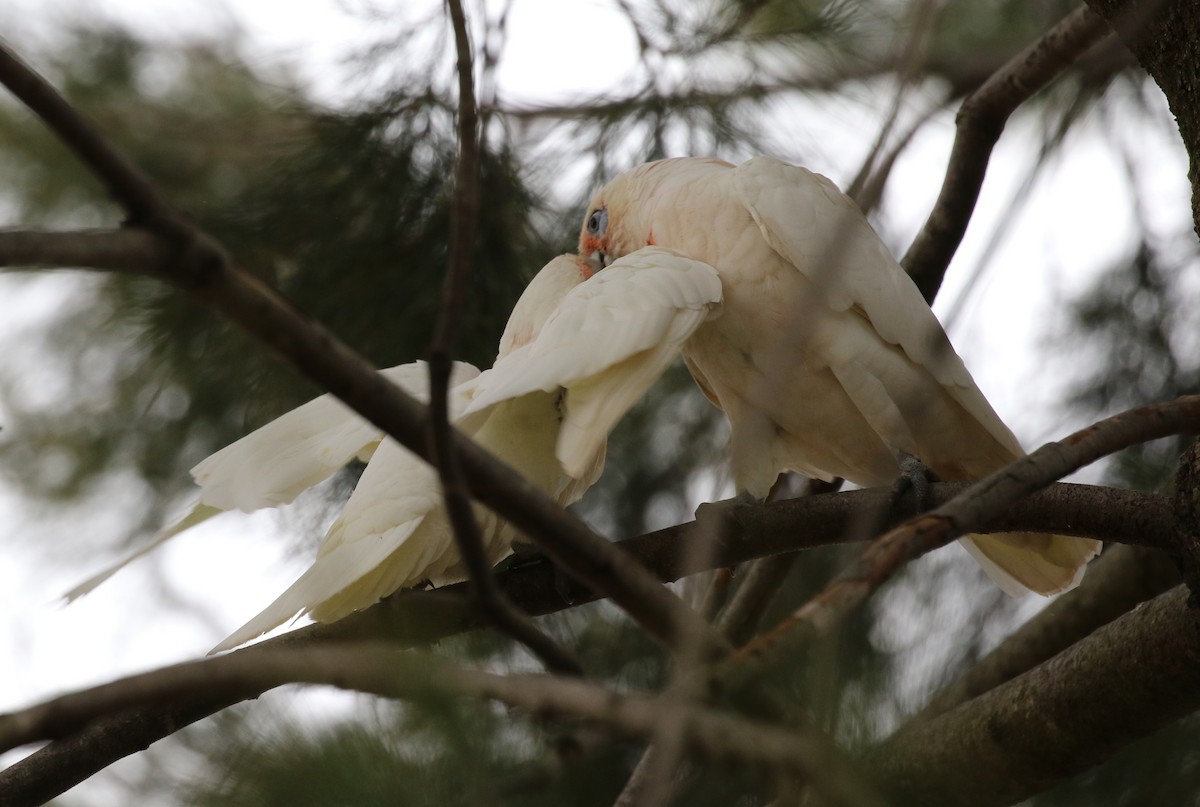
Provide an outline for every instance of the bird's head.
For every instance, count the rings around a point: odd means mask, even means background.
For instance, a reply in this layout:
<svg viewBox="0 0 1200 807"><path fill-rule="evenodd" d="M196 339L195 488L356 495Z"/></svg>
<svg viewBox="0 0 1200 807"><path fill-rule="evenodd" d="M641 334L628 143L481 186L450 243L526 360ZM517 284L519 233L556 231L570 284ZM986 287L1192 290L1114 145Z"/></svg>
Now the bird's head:
<svg viewBox="0 0 1200 807"><path fill-rule="evenodd" d="M711 158L671 158L643 164L618 175L596 193L588 207L580 233L579 254L590 262L595 271L630 253L648 246L675 246L656 239L655 224L660 206L670 207L675 194L688 192L688 187L695 180L714 171L723 171L732 167L729 163Z"/></svg>
<svg viewBox="0 0 1200 807"><path fill-rule="evenodd" d="M653 229L656 195L662 180L672 175L671 165L681 162L673 158L639 165L618 175L597 192L590 203L581 228L579 254L589 261L597 271L632 252L655 243Z"/></svg>

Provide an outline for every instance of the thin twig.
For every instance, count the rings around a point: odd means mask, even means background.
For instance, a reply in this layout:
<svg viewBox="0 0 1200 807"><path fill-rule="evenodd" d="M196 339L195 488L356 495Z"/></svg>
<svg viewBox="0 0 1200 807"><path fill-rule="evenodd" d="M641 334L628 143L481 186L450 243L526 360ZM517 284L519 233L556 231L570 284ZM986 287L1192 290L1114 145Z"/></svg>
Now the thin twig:
<svg viewBox="0 0 1200 807"><path fill-rule="evenodd" d="M882 171L874 171L875 161L884 151L887 141L894 129L905 99L923 63L941 12L941 0L919 0L907 12L912 22L909 31L893 60L896 85L888 111L873 143L854 178L845 191L848 196L855 201L865 215L877 204L890 169L890 164ZM869 192L865 193L868 179L873 174L879 178ZM908 143L917 128L912 126L903 143ZM918 125L923 124L930 115L924 115Z"/></svg>
<svg viewBox="0 0 1200 807"><path fill-rule="evenodd" d="M473 60L465 15L460 0L446 0L456 43L459 98L457 120L459 151L451 214L447 267L440 309L429 354L431 454L442 486L443 500L478 608L495 627L530 649L551 671L581 675L583 669L571 652L538 629L530 619L518 611L497 586L467 488L457 453L452 450L452 433L449 417L449 384L458 329L465 307L480 205L480 156L478 119L473 82Z"/></svg>
<svg viewBox="0 0 1200 807"><path fill-rule="evenodd" d="M716 627L734 643L740 645L752 636L770 602L776 595L799 556L800 552L785 552L755 560L747 565L742 582L716 623ZM844 482L839 478L829 483L810 479L805 481L805 485L798 498L836 492ZM851 530L844 530L842 534L851 534Z"/></svg>
<svg viewBox="0 0 1200 807"><path fill-rule="evenodd" d="M101 171L113 193L151 234L162 235L178 253L161 277L177 284L219 311L289 361L292 365L406 447L427 460L431 456L427 438L428 409L379 376L373 367L317 322L299 312L279 294L244 271L240 271L218 243L168 207L134 166L120 158L93 126L60 97L48 83L0 46L0 83L20 90L20 97L46 121L67 146ZM456 433L453 442L474 496L530 536L544 552L577 579L611 597L647 630L670 648L678 646L684 636L704 635L710 656L723 652L729 645L700 616L641 567L490 454Z"/></svg>
<svg viewBox="0 0 1200 807"><path fill-rule="evenodd" d="M976 529L1030 493L1088 464L1131 445L1162 437L1200 432L1200 396L1185 396L1173 401L1135 408L1087 427L1058 442L1049 443L1020 460L987 477L947 503L896 528L870 545L857 562L837 576L825 589L767 633L738 650L721 668L731 672L728 682L747 680L768 657L786 655L786 650L830 632L850 610L861 603L909 561Z"/></svg>
<svg viewBox="0 0 1200 807"><path fill-rule="evenodd" d="M1058 23L1036 42L1015 56L964 101L957 117L957 130L942 188L927 221L901 262L928 302L934 298L947 268L964 235L974 209L992 151L1013 111L1070 65L1086 50L1112 32L1104 20L1085 6L1081 6Z"/></svg>

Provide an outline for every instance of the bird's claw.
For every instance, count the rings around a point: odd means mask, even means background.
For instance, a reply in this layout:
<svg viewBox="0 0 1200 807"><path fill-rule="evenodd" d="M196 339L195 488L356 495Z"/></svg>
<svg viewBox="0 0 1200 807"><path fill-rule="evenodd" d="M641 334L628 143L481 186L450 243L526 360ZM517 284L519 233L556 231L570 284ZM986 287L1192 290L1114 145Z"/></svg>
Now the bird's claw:
<svg viewBox="0 0 1200 807"><path fill-rule="evenodd" d="M900 452L900 474L891 488L890 497L893 508L897 506L906 493L912 491L915 504L915 513L919 514L933 508L933 500L931 484L941 481L937 474L918 458L906 452Z"/></svg>

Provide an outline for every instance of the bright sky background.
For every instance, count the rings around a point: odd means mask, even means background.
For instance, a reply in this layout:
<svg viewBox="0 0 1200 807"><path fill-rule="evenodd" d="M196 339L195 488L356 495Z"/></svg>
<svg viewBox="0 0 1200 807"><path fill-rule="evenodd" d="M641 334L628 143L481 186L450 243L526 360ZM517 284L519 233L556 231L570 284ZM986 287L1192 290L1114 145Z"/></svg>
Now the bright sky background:
<svg viewBox="0 0 1200 807"><path fill-rule="evenodd" d="M165 551L128 570L79 603L63 610L54 603L56 596L112 558L107 548L92 557L59 557L48 567L46 551L28 547L54 539L55 522L31 511L0 485L0 549L5 557L0 576L0 710L13 709L60 692L199 655L267 603L300 573L301 562L287 557L271 516L229 517L176 541ZM1035 358L1064 296L1087 287L1086 272L1125 250L1133 231L1121 166L1097 137L1076 137L1035 188L1035 200L995 256L995 267L969 301L950 334L985 394L1028 446L1062 435L1084 424L1063 422L1054 406L1064 371ZM237 21L250 35L245 48L252 64L294 63L324 101L340 103L349 78L342 58L376 35L375 25L352 12L364 5L354 0L254 0L220 8L209 0L108 0L101 4L70 0L9 0L0 17L10 43L21 52L23 36L49 35L64 22L97 7L155 37L184 38ZM516 0L500 80L506 98L515 101L554 101L620 89L620 81L636 67L632 35L613 3ZM936 196L953 132L949 115L927 128L900 162L888 192L888 218L883 229L893 246L903 250L915 234ZM784 154L845 184L870 144L887 104L845 104L833 109L806 109L802 126L819 146L812 154ZM948 312L983 246L982 242L1026 166L1029 133L1016 126L1007 132L996 153L974 223L946 282L936 310ZM1155 215L1173 222L1188 216L1186 168L1181 145L1151 126L1129 121L1131 136L1146 140L1142 180L1161 208ZM10 335L50 313L63 288L78 281L70 276L17 285L0 275L0 344L6 354L19 349ZM100 538L118 538L111 515L124 493L118 480L91 530ZM156 581L160 572L182 599L202 604L203 619L165 603ZM84 784L89 803L105 803L105 784Z"/></svg>

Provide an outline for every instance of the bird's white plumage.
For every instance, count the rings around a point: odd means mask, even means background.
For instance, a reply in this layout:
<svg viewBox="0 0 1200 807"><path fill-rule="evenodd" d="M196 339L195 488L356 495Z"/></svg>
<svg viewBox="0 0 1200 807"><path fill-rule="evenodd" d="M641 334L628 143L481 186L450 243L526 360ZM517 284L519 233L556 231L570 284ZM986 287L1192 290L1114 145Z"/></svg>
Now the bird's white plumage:
<svg viewBox="0 0 1200 807"><path fill-rule="evenodd" d="M356 457L367 461L384 432L360 416L331 394L326 394L292 410L215 453L195 466L190 473L201 490L200 502L224 510L236 509L245 512L290 503L301 492L321 482ZM379 371L381 375L418 400L428 400L428 369L425 362L417 361ZM464 362L455 362L450 384L455 386L478 375L478 369Z"/></svg>
<svg viewBox="0 0 1200 807"><path fill-rule="evenodd" d="M454 540L441 507L441 492L435 469L390 438L383 438L338 518L326 534L313 565L275 601L215 647L212 653L238 646L305 612L325 621L332 621L374 602L401 587L439 576L458 559ZM459 416L466 400L459 385L450 395L451 417Z"/></svg>
<svg viewBox="0 0 1200 807"><path fill-rule="evenodd" d="M463 572L453 533L443 508L440 484L433 468L390 438L383 438L340 515L324 537L312 566L283 594L213 649L214 653L241 645L298 615L309 614L319 621L332 621L371 605L394 591L428 581L438 585L462 579ZM564 504L577 498L598 476L603 460L603 445L577 479L568 477L553 455L557 434L556 392L494 399L490 406L464 411L474 395L479 376L457 377L449 397L449 415L456 427ZM539 272L515 306L500 344L500 354L507 355L538 335L564 295L585 280L588 269L575 258L560 255ZM508 554L515 530L486 509L475 505L476 517L491 561L496 562Z"/></svg>
<svg viewBox="0 0 1200 807"><path fill-rule="evenodd" d="M642 165L616 178L597 193L586 215L580 241L581 254L617 258L642 254L652 244L713 266L721 279L724 303L721 316L699 327L683 348L684 358L699 386L730 418L734 477L744 490L762 498L780 471L793 470L821 478L840 476L861 485L885 485L896 477L900 453L913 454L947 480L979 478L1023 455L1018 442L984 398L920 294L854 204L826 177L762 156L737 166L715 159L681 158ZM1066 589L1078 582L1085 562L1099 551L1099 542L1059 536L1008 534L967 538L968 548L1006 591L1028 588L1047 594ZM600 208L606 212L606 230L589 230L587 223Z"/></svg>
<svg viewBox="0 0 1200 807"><path fill-rule="evenodd" d="M608 430L663 372L688 336L708 317L721 296L720 281L710 266L660 250L647 250L643 256L618 261L593 277L587 264L574 256L559 256L539 273L513 309L493 368L456 386L451 393L451 417L462 430L563 505L574 501L599 477ZM464 573L433 469L387 437L381 443L340 516L325 537L313 566L273 603L215 648L216 652L247 642L298 614L309 613L318 621L333 621L398 589L427 580L438 585L460 579ZM507 555L515 534L512 527L481 506L474 507L490 559L495 562Z"/></svg>
<svg viewBox="0 0 1200 807"><path fill-rule="evenodd" d="M578 476L616 422L645 393L677 355L684 341L710 316L722 297L719 278L710 266L663 249L648 248L618 261L569 291L546 321L537 337L498 360L493 368L478 376L468 413L535 391L548 392L564 390L562 429L556 454L569 475Z"/></svg>
<svg viewBox="0 0 1200 807"><path fill-rule="evenodd" d="M90 592L126 566L185 531L229 509L251 512L292 502L303 491L323 481L354 458L369 461L384 432L355 413L331 394L325 394L284 414L209 456L192 468L191 474L199 489L196 500L183 517L157 533L146 545L77 585L63 596L68 603ZM422 402L428 398L428 370L425 362L419 361L381 370L379 374ZM450 384L456 385L478 376L479 370L466 362L454 362Z"/></svg>

